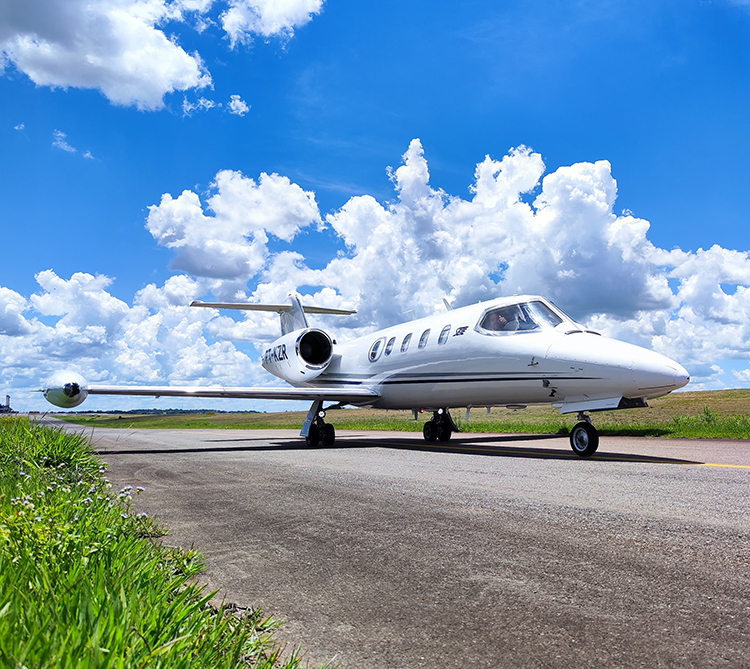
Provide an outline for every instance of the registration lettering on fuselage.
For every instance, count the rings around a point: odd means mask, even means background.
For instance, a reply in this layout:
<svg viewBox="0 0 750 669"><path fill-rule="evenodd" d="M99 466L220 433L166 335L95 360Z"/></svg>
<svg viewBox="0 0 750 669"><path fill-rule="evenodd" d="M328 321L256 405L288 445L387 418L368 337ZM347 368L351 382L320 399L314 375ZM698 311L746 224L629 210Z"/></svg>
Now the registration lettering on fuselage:
<svg viewBox="0 0 750 669"><path fill-rule="evenodd" d="M267 365L273 362L278 362L289 359L288 358L285 344L281 344L268 349L263 353L262 360L262 365Z"/></svg>

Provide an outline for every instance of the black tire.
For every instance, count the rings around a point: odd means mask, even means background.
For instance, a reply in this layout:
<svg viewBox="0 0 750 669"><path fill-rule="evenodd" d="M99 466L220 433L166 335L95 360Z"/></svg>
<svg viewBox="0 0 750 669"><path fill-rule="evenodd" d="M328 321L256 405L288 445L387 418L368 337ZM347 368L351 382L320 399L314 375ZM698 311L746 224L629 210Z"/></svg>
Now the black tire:
<svg viewBox="0 0 750 669"><path fill-rule="evenodd" d="M429 421L425 422L423 429L423 433L424 439L428 442L433 442L437 440L438 434L437 426L434 421Z"/></svg>
<svg viewBox="0 0 750 669"><path fill-rule="evenodd" d="M450 426L443 424L437 426L437 439L442 442L446 442L450 440L452 432Z"/></svg>
<svg viewBox="0 0 750 669"><path fill-rule="evenodd" d="M588 422L582 421L575 425L570 434L570 442L572 450L580 457L586 457L590 456L597 450L599 443L599 436L595 427Z"/></svg>
<svg viewBox="0 0 750 669"><path fill-rule="evenodd" d="M320 443L320 428L315 424L311 424L306 439L306 445L309 447L318 447Z"/></svg>
<svg viewBox="0 0 750 669"><path fill-rule="evenodd" d="M331 424L327 423L323 426L322 435L322 441L325 446L333 446L335 442L335 427Z"/></svg>

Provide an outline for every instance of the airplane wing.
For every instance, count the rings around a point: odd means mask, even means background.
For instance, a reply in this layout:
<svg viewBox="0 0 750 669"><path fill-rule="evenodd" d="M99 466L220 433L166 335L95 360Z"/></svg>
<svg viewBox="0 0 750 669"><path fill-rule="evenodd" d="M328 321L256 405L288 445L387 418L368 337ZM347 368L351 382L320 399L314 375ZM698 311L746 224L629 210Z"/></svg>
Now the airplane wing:
<svg viewBox="0 0 750 669"><path fill-rule="evenodd" d="M69 371L59 371L48 380L46 388L39 389L50 403L63 408L72 408L78 406L90 395L142 396L155 397L188 397L293 400L333 402L343 404L367 405L381 396L380 392L374 387L360 385L315 387L310 386L268 387L182 386L139 386L91 385L79 374Z"/></svg>
<svg viewBox="0 0 750 669"><path fill-rule="evenodd" d="M87 388L88 395L109 395L132 396L171 397L239 398L250 399L294 400L317 400L358 404L380 397L380 393L372 388L366 387L327 387L323 388L303 387L234 387L212 386L114 386L94 385Z"/></svg>

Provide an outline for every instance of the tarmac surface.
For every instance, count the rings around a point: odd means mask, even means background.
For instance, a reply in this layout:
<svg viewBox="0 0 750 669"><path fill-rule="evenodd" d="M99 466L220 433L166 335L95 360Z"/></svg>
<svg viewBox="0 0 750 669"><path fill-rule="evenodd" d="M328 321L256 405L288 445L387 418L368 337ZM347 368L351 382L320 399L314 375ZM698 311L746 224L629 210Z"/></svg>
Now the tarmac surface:
<svg viewBox="0 0 750 669"><path fill-rule="evenodd" d="M447 444L427 445L418 434L340 431L334 447L307 449L294 431L276 430L95 430L92 443L110 466L108 476L115 486L144 486L135 506L171 527L166 543L201 549L207 558L206 583L228 602L262 608L287 621L281 636L290 646L301 644L310 667L332 659L342 668L487 667L750 667L750 442L604 437L594 458L578 459L562 437L461 434Z"/></svg>

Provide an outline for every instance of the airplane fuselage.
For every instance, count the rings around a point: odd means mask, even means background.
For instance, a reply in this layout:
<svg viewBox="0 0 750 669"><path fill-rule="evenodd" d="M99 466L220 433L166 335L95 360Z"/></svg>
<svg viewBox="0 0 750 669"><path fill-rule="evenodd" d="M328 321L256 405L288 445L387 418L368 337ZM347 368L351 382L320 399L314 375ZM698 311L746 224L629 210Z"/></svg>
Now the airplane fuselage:
<svg viewBox="0 0 750 669"><path fill-rule="evenodd" d="M541 298L529 296L500 299L477 304L401 324L335 347L332 361L324 373L307 385L316 387L365 385L378 388L381 397L367 404L377 408L434 410L441 407L487 406L550 403L577 411L576 404L623 397L644 400L662 395L685 385L688 374L679 364L658 353L587 331ZM553 327L539 327L532 330L488 331L479 326L483 316L496 307L526 301L540 301L558 314L563 322Z"/></svg>
<svg viewBox="0 0 750 669"><path fill-rule="evenodd" d="M192 303L200 307L272 311L280 313L282 335L264 351L260 362L266 370L289 383L286 387L134 386L89 385L79 374L65 370L52 375L43 391L49 402L66 409L78 406L90 395L116 395L305 400L313 402L301 432L309 445L333 445L336 431L325 419L324 402L381 408L433 411L433 418L425 422L423 431L426 441L446 441L457 428L448 409L462 407L518 406L547 403L559 407L562 413L578 413L579 421L570 432L571 446L577 455L588 456L596 451L599 437L586 412L647 406L646 401L685 386L690 379L684 367L661 354L588 331L543 297L533 296L499 298L390 327L339 345L325 331L309 326L304 313L349 315L355 312L323 307L303 307L298 294L291 293L287 304Z"/></svg>

